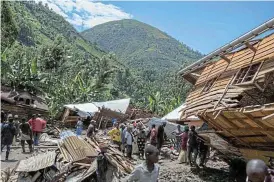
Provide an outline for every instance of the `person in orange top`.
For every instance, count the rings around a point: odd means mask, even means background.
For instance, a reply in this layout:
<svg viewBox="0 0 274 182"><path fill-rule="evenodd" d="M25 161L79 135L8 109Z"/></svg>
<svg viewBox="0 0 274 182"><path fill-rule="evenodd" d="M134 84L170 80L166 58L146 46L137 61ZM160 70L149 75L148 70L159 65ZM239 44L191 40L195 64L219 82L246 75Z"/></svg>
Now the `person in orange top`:
<svg viewBox="0 0 274 182"><path fill-rule="evenodd" d="M39 142L39 140L42 130L46 127L46 123L43 119L39 118L37 118L35 114L33 114L31 119L28 122L31 127L33 135L34 141L34 145L37 146L38 146Z"/></svg>

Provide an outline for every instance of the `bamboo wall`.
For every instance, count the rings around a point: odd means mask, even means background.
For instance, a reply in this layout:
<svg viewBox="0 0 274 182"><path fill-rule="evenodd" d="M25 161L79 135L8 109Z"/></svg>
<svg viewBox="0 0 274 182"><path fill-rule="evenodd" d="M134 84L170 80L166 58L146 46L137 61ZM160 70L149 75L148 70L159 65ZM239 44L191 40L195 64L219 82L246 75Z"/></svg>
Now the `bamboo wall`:
<svg viewBox="0 0 274 182"><path fill-rule="evenodd" d="M5 102L1 102L1 111L2 109L5 113L9 113L8 112L14 115L18 115L20 117L18 118L23 118L30 119L33 113L34 114L40 114L44 117L47 117L48 115L48 111L36 108L34 108L30 106L18 105L10 104Z"/></svg>

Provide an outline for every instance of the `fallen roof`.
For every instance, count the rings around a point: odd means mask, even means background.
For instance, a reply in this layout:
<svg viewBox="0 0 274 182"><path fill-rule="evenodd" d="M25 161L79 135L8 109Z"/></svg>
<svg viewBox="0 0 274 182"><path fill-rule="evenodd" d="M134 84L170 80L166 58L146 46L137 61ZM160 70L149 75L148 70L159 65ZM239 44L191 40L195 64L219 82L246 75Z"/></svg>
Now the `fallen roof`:
<svg viewBox="0 0 274 182"><path fill-rule="evenodd" d="M119 112L125 114L130 102L130 99L119 99L121 100L116 100L101 102L95 102L79 104L70 104L63 106L70 109L75 109L88 113L94 113L99 111L99 108L104 108L109 109L113 111Z"/></svg>
<svg viewBox="0 0 274 182"><path fill-rule="evenodd" d="M52 152L49 152L37 155L24 160L21 160L16 168L17 173L18 172L20 171L22 172L26 172L37 171L53 165L55 161L56 156L56 152L54 151L50 151Z"/></svg>
<svg viewBox="0 0 274 182"><path fill-rule="evenodd" d="M185 102L184 104L183 104L172 111L166 115L162 118L161 119L163 120L174 121L178 121L182 120L180 119L182 112L182 108L183 110L186 106ZM199 118L193 115L194 116L190 116L184 120L192 120L190 121L196 120L200 120Z"/></svg>

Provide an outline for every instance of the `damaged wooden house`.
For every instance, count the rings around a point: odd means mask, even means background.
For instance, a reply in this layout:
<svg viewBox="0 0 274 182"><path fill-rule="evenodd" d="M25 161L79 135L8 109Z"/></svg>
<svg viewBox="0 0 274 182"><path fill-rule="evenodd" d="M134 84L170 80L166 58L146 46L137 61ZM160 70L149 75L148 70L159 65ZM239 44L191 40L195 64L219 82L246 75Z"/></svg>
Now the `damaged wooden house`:
<svg viewBox="0 0 274 182"><path fill-rule="evenodd" d="M195 115L214 129L201 134L210 139L210 144L224 153L231 153L234 155L238 155L246 159L259 158L267 162L272 157L274 157L274 35L273 31L274 27L274 18L267 22L211 53L195 63L180 71L179 74L186 80L193 84L193 88L186 100L186 106L182 111L181 119Z"/></svg>
<svg viewBox="0 0 274 182"><path fill-rule="evenodd" d="M45 117L48 116L48 107L43 97L38 95L33 94L26 91L20 90L15 90L9 87L8 87L1 85L1 110L5 112L6 113L10 113L14 115L18 115L20 119L21 118L23 117L27 119L31 117L32 114L40 114Z"/></svg>
<svg viewBox="0 0 274 182"><path fill-rule="evenodd" d="M67 125L75 125L78 117L85 119L89 116L91 118L96 121L97 121L98 125L97 127L100 128L104 128L111 127L112 125L112 120L115 119L119 121L125 121L128 117L129 116L125 113L127 112L130 101L130 99L122 99L118 100L114 100L102 102L94 102L78 104L72 104L64 105L64 110L62 114L62 122Z"/></svg>

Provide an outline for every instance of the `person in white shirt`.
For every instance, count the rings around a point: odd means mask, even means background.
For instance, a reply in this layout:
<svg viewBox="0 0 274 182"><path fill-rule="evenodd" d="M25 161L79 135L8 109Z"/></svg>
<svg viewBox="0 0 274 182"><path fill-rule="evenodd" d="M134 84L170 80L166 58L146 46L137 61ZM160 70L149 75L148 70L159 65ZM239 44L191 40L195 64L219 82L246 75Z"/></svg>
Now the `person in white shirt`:
<svg viewBox="0 0 274 182"><path fill-rule="evenodd" d="M145 151L146 161L143 163L135 167L134 171L131 174L127 179L126 181L129 182L158 182L159 170L159 165L157 164L159 155L159 151L156 147L152 145L148 145L147 147L146 145Z"/></svg>
<svg viewBox="0 0 274 182"><path fill-rule="evenodd" d="M128 128L127 126L127 131L125 135L126 146L127 156L128 158L132 159L132 149L133 139L132 128L130 125Z"/></svg>

